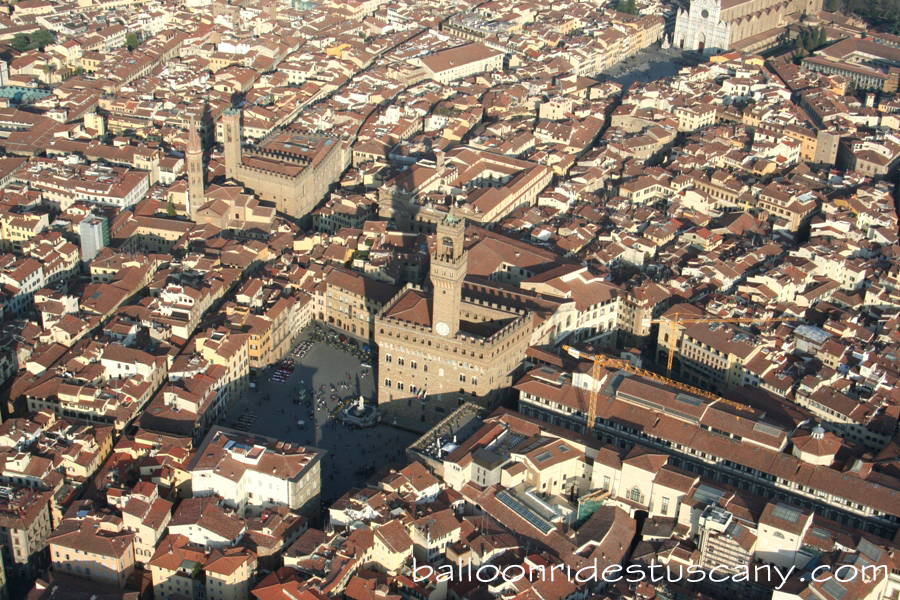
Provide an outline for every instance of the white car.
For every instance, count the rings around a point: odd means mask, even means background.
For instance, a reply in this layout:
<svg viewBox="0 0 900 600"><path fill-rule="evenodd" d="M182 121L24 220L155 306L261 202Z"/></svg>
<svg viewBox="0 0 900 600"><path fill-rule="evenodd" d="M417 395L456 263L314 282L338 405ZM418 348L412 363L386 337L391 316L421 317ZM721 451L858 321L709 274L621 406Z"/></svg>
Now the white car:
<svg viewBox="0 0 900 600"><path fill-rule="evenodd" d="M298 426L303 426L305 425L305 421L303 420L298 420L297 423Z"/></svg>

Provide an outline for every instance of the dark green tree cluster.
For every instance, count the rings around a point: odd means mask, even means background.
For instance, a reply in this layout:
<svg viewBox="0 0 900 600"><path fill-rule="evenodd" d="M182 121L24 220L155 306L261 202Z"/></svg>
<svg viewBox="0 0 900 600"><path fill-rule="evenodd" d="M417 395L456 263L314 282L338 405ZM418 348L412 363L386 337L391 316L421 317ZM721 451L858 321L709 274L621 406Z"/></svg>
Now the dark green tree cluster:
<svg viewBox="0 0 900 600"><path fill-rule="evenodd" d="M881 27L895 34L900 34L900 0L825 0L823 6L826 11L850 13L861 17L873 25Z"/></svg>
<svg viewBox="0 0 900 600"><path fill-rule="evenodd" d="M22 52L36 48L42 51L47 46L55 42L55 37L52 31L46 30L39 30L30 34L16 34L14 38L10 43L10 46L17 51Z"/></svg>
<svg viewBox="0 0 900 600"><path fill-rule="evenodd" d="M130 32L126 34L125 45L129 51L132 51L138 47L140 42L138 36L134 32Z"/></svg>
<svg viewBox="0 0 900 600"><path fill-rule="evenodd" d="M636 5L635 0L619 0L616 9L619 12L634 15L640 14Z"/></svg>
<svg viewBox="0 0 900 600"><path fill-rule="evenodd" d="M817 29L810 28L802 30L794 40L795 47L798 53L805 55L823 46L827 43L827 34L824 26Z"/></svg>

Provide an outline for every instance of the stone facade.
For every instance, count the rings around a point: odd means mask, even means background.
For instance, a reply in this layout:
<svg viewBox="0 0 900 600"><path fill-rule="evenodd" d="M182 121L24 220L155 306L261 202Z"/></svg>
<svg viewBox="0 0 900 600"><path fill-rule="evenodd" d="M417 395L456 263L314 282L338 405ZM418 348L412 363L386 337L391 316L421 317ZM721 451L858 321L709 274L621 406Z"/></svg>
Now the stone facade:
<svg viewBox="0 0 900 600"><path fill-rule="evenodd" d="M822 9L822 0L692 0L687 10L679 10L672 42L676 48L710 54L714 54L750 43L754 48L759 44L753 44L754 38L766 38L769 33L774 40L783 30L785 16L794 13L815 14Z"/></svg>
<svg viewBox="0 0 900 600"><path fill-rule="evenodd" d="M256 193L261 200L274 203L277 211L294 218L301 218L311 213L320 200L324 198L333 182L338 180L348 163L349 154L345 149L342 140L330 137L317 137L286 130L275 133L253 148L242 148L241 112L231 108L223 115L224 135L224 151L226 177L239 182Z"/></svg>
<svg viewBox="0 0 900 600"><path fill-rule="evenodd" d="M199 209L204 203L204 180L203 151L196 124L192 121L191 125L186 155L186 163L188 175L188 204L187 209L189 216L192 220L196 220L196 214Z"/></svg>
<svg viewBox="0 0 900 600"><path fill-rule="evenodd" d="M436 248L432 254L431 273L432 293L409 284L387 304L376 320L375 341L380 350L379 363L378 402L388 421L394 416L431 423L437 422L462 403L472 400L486 407L496 406L517 376L534 328L532 313L505 305L501 302L482 302L466 296L464 282L468 266L468 253L465 247L465 222L451 216L438 225Z"/></svg>

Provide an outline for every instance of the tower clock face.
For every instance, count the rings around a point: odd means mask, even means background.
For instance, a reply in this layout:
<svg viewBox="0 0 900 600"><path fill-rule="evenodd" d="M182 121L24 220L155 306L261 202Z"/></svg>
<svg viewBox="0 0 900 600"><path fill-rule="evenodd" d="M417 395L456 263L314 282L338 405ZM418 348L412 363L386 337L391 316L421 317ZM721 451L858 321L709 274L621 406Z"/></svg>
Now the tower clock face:
<svg viewBox="0 0 900 600"><path fill-rule="evenodd" d="M449 325L443 322L437 322L435 329L438 334L444 336L448 335L450 331Z"/></svg>

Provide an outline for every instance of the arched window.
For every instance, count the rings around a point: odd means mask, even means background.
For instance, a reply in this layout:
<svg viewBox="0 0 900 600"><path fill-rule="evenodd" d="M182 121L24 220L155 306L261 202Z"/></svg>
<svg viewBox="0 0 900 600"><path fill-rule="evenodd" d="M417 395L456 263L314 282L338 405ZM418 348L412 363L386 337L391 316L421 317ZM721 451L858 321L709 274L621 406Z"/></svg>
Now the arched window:
<svg viewBox="0 0 900 600"><path fill-rule="evenodd" d="M640 490L636 485L629 492L627 496L629 500L643 504L644 502L644 497Z"/></svg>

